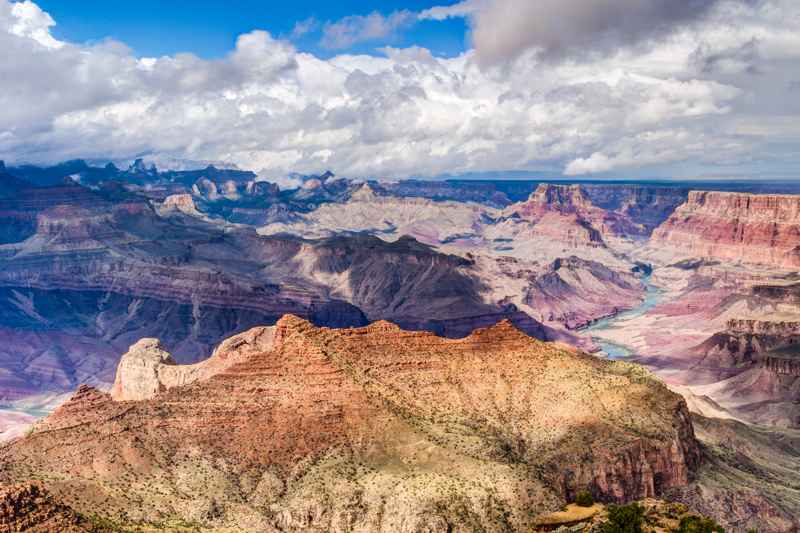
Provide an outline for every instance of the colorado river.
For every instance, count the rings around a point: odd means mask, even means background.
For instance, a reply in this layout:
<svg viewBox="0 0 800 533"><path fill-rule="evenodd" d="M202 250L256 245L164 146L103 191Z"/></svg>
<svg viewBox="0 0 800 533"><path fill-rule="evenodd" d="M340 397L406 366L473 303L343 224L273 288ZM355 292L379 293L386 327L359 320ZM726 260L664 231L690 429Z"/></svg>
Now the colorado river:
<svg viewBox="0 0 800 533"><path fill-rule="evenodd" d="M596 335L596 333L615 328L622 321L640 316L657 305L662 301L664 295L663 291L651 283L651 275L648 274L642 278L642 282L646 285L645 298L637 307L600 320L585 328L581 331L587 332L592 335L592 339L610 359L618 359L631 357L637 355L628 347L621 344L615 343Z"/></svg>

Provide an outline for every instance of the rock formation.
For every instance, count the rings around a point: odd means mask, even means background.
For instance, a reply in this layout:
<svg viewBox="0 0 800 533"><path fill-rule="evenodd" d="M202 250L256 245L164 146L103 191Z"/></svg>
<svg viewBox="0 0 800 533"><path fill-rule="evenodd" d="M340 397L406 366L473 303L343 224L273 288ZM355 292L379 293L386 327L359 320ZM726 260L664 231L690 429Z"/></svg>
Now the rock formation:
<svg viewBox="0 0 800 533"><path fill-rule="evenodd" d="M580 185L568 185L540 184L527 201L510 206L506 212L535 223L537 231L552 238L565 239L581 239L584 244L601 244L604 237L629 237L643 235L645 230L620 213L603 209L593 205Z"/></svg>
<svg viewBox="0 0 800 533"><path fill-rule="evenodd" d="M166 352L157 339L148 338L142 339L132 346L122 358L117 368L115 381L110 394L113 399L119 401L142 400L148 399L163 391L207 379L255 353L269 351L274 335L274 328L265 327L253 329L225 340L215 351L210 358L193 365L177 365L170 354Z"/></svg>
<svg viewBox="0 0 800 533"><path fill-rule="evenodd" d="M726 420L693 415L692 420L699 439L703 442L706 458L698 472L697 480L692 485L668 490L667 498L684 502L697 511L712 517L729 531L790 532L800 528L800 494L797 489L800 477L797 466L800 461L800 431L752 426L733 420Z"/></svg>
<svg viewBox="0 0 800 533"><path fill-rule="evenodd" d="M622 258L621 252L629 248L646 234L645 226L634 223L624 215L593 206L578 185L540 184L527 200L512 205L503 210L500 216L487 222L482 229L482 235L494 253L522 258L548 262L573 255L589 260L598 261L613 268L628 270L631 265Z"/></svg>
<svg viewBox="0 0 800 533"><path fill-rule="evenodd" d="M712 396L721 404L742 419L750 422L788 427L800 427L800 412L796 406L800 398L800 322L776 322L748 319L734 319L728 321L726 329L713 335L693 350L697 358L694 368L703 370L718 369L720 376L731 375L717 382L693 389Z"/></svg>
<svg viewBox="0 0 800 533"><path fill-rule="evenodd" d="M706 366L717 366L723 368L738 367L742 368L761 362L765 355L775 350L786 350L795 345L800 352L800 322L772 321L749 319L732 319L727 321L725 330L716 333L691 351L698 356L698 364ZM773 358L780 358L778 354L773 354Z"/></svg>
<svg viewBox="0 0 800 533"><path fill-rule="evenodd" d="M611 316L640 302L644 290L641 281L634 275L613 270L597 262L584 260L573 256L553 261L545 272L538 276L527 292L525 302L540 314L536 317L543 321L563 323L568 329L578 329L601 317Z"/></svg>
<svg viewBox="0 0 800 533"><path fill-rule="evenodd" d="M71 509L55 500L46 489L35 483L25 483L13 485L0 485L0 531L7 532L58 533L111 533L111 529L91 523L78 515Z"/></svg>
<svg viewBox="0 0 800 533"><path fill-rule="evenodd" d="M581 189L592 204L608 211L613 211L625 216L635 223L643 226L648 234L667 219L679 205L685 202L688 195L688 190L680 187L669 187L648 185L606 184L582 184Z"/></svg>
<svg viewBox="0 0 800 533"><path fill-rule="evenodd" d="M161 208L167 212L175 210L190 216L203 217L202 213L198 211L192 195L184 193L185 194L177 194L168 196L164 201Z"/></svg>
<svg viewBox="0 0 800 533"><path fill-rule="evenodd" d="M244 344L235 339L219 348L213 357L237 359L231 366L219 365L204 379L159 391L147 399L120 402L90 387L82 387L73 398L37 425L32 433L0 450L0 476L12 482L43 474L61 479L52 489L76 510L95 509L107 516L158 522L175 517L217 526L232 525L261 531L334 530L406 531L464 529L528 529L535 514L555 509L579 490L590 490L599 500L619 501L652 496L690 483L699 463L699 452L684 402L641 368L623 363L608 362L530 338L505 322L456 340L402 330L384 321L359 329L330 330L287 315L273 329L250 332L253 340L272 330L271 341ZM120 364L119 390L131 390L126 381L142 374ZM167 359L150 344L146 361Z"/></svg>
<svg viewBox="0 0 800 533"><path fill-rule="evenodd" d="M763 195L725 192L691 191L686 202L676 209L672 216L654 231L651 242L652 246L671 250L676 257L705 257L725 261L767 265L783 268L796 268L800 266L800 196L786 195Z"/></svg>
<svg viewBox="0 0 800 533"><path fill-rule="evenodd" d="M427 244L437 245L461 238L473 237L479 232L482 221L487 215L496 215L496 210L476 204L447 201L435 201L424 198L407 198L385 195L368 183L360 185L345 201L324 203L309 213L301 214L288 224L279 222L266 225L258 230L263 234L289 233L317 238L329 237L346 232L364 232L385 237L392 240L407 235Z"/></svg>

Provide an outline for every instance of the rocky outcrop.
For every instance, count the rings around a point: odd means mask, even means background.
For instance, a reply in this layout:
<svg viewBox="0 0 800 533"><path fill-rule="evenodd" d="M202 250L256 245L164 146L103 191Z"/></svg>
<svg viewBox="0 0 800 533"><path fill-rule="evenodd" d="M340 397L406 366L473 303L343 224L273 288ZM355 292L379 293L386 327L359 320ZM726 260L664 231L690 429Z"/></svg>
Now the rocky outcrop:
<svg viewBox="0 0 800 533"><path fill-rule="evenodd" d="M9 532L62 533L70 533L93 532L100 533L111 532L111 530L99 525L90 523L78 515L70 508L58 502L41 485L34 483L25 483L13 485L0 485L0 531Z"/></svg>
<svg viewBox="0 0 800 533"><path fill-rule="evenodd" d="M143 339L134 344L122 358L118 366L115 381L111 391L111 397L118 401L131 401L148 399L163 391L173 388L208 379L257 352L269 351L273 340L274 328L264 327L252 329L244 333L225 340L208 359L193 365L178 365L157 339Z"/></svg>
<svg viewBox="0 0 800 533"><path fill-rule="evenodd" d="M657 247L665 247L673 251L676 256L687 257L705 257L725 261L767 265L784 268L796 268L800 266L800 196L784 195L764 195L710 191L691 191L686 202L677 209L672 216L654 231L651 244Z"/></svg>
<svg viewBox="0 0 800 533"><path fill-rule="evenodd" d="M684 402L645 371L633 365L605 361L530 338L505 322L453 341L422 332L408 332L384 321L362 328L335 330L317 327L290 315L277 323L271 343L257 347L211 377L161 391L142 401L120 401L89 387L81 388L73 398L36 426L31 434L0 450L0 476L15 481L44 471L62 480L54 490L76 509L92 509L106 516L139 520L190 519L208 526L236 525L251 530L324 530L417 531L421 528L528 530L535 514L555 509L578 490L591 490L598 499L621 502L689 484L699 464L699 452ZM229 356L240 344L221 346L214 357ZM166 358L160 352L146 361Z"/></svg>
<svg viewBox="0 0 800 533"><path fill-rule="evenodd" d="M112 392L112 397L118 400L138 400L150 398L159 392L166 390L167 386L159 375L166 366L175 364L170 354L165 351L157 339L142 339L131 347L129 351L123 356L117 369L117 375Z"/></svg>
<svg viewBox="0 0 800 533"><path fill-rule="evenodd" d="M204 215L198 211L191 194L176 194L166 197L162 205L162 210L168 213L172 211L177 211L192 216L201 217Z"/></svg>

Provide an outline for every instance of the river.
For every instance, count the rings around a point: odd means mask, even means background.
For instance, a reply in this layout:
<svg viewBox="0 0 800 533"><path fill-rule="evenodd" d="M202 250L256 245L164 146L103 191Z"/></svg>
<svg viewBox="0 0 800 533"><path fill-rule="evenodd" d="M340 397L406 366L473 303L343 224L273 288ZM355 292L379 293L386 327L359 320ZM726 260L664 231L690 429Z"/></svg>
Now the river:
<svg viewBox="0 0 800 533"><path fill-rule="evenodd" d="M629 358L637 355L632 349L624 345L612 342L595 334L617 327L620 322L643 315L662 301L664 297L664 291L652 284L650 273L642 278L642 282L646 285L645 297L641 303L634 308L597 321L591 325L581 330L592 335L593 341L600 347L602 352L610 359L620 359Z"/></svg>

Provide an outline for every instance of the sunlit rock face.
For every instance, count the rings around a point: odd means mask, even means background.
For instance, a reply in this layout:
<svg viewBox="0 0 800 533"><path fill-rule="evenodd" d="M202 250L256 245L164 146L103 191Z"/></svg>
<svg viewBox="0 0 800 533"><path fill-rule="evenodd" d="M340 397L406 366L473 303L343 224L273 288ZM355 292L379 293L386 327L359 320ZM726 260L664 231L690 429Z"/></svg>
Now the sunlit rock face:
<svg viewBox="0 0 800 533"><path fill-rule="evenodd" d="M800 196L788 195L759 195L742 193L691 191L686 202L676 209L672 216L653 232L652 245L670 250L678 257L707 257L724 261L766 265L783 268L797 268L800 264Z"/></svg>
<svg viewBox="0 0 800 533"><path fill-rule="evenodd" d="M497 528L497 508L514 529L527 529L536 513L554 509L579 490L588 489L601 499L612 502L651 496L689 484L701 460L684 401L642 369L624 363L603 361L570 349L532 339L506 321L459 339L445 339L426 332L408 332L386 322L342 330L319 328L300 318L286 315L272 328L258 328L225 342L203 366L175 366L154 339L137 344L123 357L112 396L85 386L26 437L0 450L3 476L11 481L46 470L64 480L52 489L76 510L101 509L104 515L135 520L171 516L217 526L248 524L254 530L335 530L343 526L374 531L415 531L420 524L440 523L447 528Z"/></svg>

